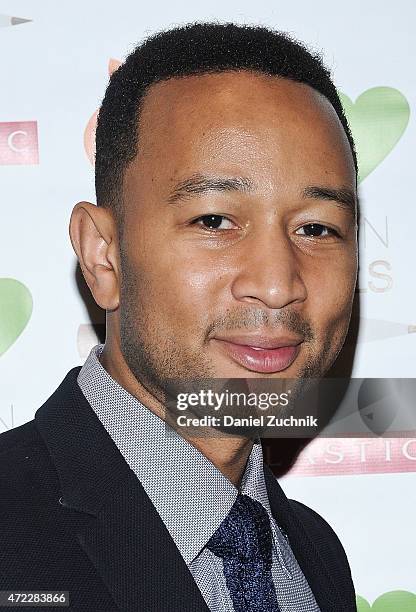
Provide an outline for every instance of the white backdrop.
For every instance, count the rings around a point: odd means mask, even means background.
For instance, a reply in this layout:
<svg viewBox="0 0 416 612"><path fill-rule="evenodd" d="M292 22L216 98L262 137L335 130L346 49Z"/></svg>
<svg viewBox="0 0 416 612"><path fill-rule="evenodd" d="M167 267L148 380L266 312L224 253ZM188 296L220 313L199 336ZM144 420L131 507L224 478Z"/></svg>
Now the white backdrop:
<svg viewBox="0 0 416 612"><path fill-rule="evenodd" d="M75 278L75 261L67 231L71 207L82 198L94 201L93 168L88 157L94 122L92 117L104 93L109 73L145 35L169 26L198 19L214 19L267 25L290 32L323 53L343 97L357 142L361 172L360 333L353 375L359 377L416 377L416 326L414 271L414 233L416 226L414 171L415 122L412 113L416 106L414 31L416 6L412 0L331 3L324 0L280 2L276 0L211 0L208 6L188 1L139 3L127 2L66 2L11 0L0 4L0 48L3 59L0 116L1 230L0 261L0 431L27 422L72 366L81 364L95 338L90 327L90 319ZM394 439L387 453L386 440L371 439L364 448L361 440L315 440L302 454L293 470L280 481L287 494L315 508L329 521L341 538L349 557L357 593L369 603L360 600L359 610L398 612L416 610L416 596L398 592L416 593L416 539L413 516L416 505L416 441ZM11 16L32 21L12 25Z"/></svg>

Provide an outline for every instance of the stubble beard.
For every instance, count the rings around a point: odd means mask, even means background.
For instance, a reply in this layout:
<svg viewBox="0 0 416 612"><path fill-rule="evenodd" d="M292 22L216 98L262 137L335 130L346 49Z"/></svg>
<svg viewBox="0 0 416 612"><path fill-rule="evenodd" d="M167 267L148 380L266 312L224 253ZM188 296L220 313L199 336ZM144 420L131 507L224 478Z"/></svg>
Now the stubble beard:
<svg viewBox="0 0 416 612"><path fill-rule="evenodd" d="M131 270L125 255L122 259L122 276L120 302L120 340L123 357L136 380L142 385L166 408L184 387L189 393L207 387L207 381L217 378L214 363L207 362L207 356L203 350L191 351L181 344L180 334L173 337L158 329L157 321L151 311L151 296L147 290L145 280L138 281L139 275ZM314 385L312 379L321 379L335 360L344 342L338 341L337 346L333 347L333 339L329 333L322 347L312 352L298 374L291 394L294 400ZM291 330L304 332L305 344L313 342L314 336L311 326L295 317L285 319ZM240 317L239 324L231 317L224 326L225 317L221 321L222 329L245 328ZM282 409L281 416L287 416L287 409ZM253 323L247 321L247 327Z"/></svg>

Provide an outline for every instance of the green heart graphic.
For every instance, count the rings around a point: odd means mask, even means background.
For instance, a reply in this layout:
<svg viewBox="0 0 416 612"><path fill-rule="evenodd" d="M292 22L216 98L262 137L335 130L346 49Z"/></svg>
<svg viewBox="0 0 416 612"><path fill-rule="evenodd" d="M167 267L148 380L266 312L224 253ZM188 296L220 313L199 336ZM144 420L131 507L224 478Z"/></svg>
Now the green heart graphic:
<svg viewBox="0 0 416 612"><path fill-rule="evenodd" d="M410 107L404 95L398 90L388 87L376 87L363 92L358 98L354 104L347 95L339 91L339 95L349 123L356 146L359 170L358 181L362 181L379 165L395 146L403 134L409 121Z"/></svg>
<svg viewBox="0 0 416 612"><path fill-rule="evenodd" d="M22 283L15 279L9 278L2 278L0 281L0 355L2 355L16 340L23 331L29 320L32 312L33 302L31 294L27 287Z"/></svg>
<svg viewBox="0 0 416 612"><path fill-rule="evenodd" d="M407 591L392 591L383 594L375 600L371 606L364 598L357 596L357 612L416 612L416 595Z"/></svg>

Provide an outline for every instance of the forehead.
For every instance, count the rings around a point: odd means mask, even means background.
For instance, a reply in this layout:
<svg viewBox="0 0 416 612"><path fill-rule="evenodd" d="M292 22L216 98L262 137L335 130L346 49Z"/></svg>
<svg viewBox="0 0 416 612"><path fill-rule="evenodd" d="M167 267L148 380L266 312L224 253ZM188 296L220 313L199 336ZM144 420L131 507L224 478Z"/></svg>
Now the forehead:
<svg viewBox="0 0 416 612"><path fill-rule="evenodd" d="M143 100L140 115L137 164L157 164L161 171L175 177L186 171L243 171L261 167L270 175L295 168L299 171L323 168L329 173L342 174L345 182L354 182L354 170L350 147L343 128L330 102L321 94L307 85L283 78L247 71L235 71L174 78L152 85Z"/></svg>

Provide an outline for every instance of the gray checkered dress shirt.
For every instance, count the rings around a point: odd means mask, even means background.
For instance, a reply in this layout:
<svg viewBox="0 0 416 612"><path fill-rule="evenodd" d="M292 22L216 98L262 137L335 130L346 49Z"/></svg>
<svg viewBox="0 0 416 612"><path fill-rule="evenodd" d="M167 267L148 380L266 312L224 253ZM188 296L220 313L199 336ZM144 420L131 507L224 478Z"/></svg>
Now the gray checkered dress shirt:
<svg viewBox="0 0 416 612"><path fill-rule="evenodd" d="M164 523L194 578L211 612L233 612L233 607L223 574L222 561L206 548L206 544L229 512L237 496L238 490L204 455L172 429L167 433L167 426L161 419L144 406L113 379L100 363L99 357L104 345L94 346L78 376L78 384L92 408L120 451L129 466L137 476ZM262 504L270 518L274 543L272 573L281 612L321 612L286 538L276 523L271 513L264 477L262 448L259 440L253 444L239 490Z"/></svg>

